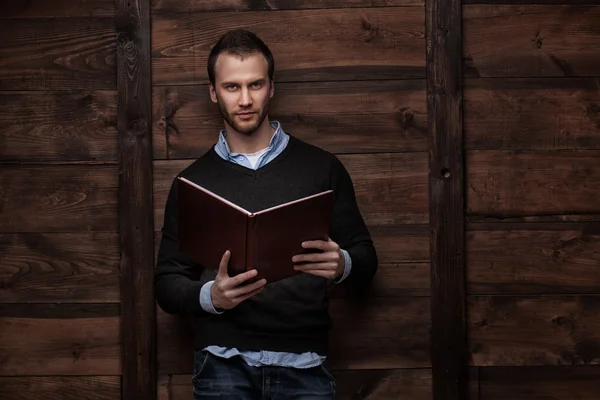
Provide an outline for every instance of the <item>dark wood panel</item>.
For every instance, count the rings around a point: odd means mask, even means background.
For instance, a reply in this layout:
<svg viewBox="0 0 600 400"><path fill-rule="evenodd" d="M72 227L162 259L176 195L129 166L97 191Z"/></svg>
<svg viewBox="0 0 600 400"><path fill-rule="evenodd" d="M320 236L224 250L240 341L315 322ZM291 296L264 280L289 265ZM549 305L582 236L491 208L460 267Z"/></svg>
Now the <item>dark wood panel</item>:
<svg viewBox="0 0 600 400"><path fill-rule="evenodd" d="M152 23L152 50L153 80L155 84L164 85L208 83L206 64L210 50L222 34L233 28L245 28L257 33L267 44L273 53L276 64L275 76L277 81L357 80L423 78L425 62L424 51L424 7L413 7L284 11L267 14L263 12L221 13L160 14L155 16Z"/></svg>
<svg viewBox="0 0 600 400"><path fill-rule="evenodd" d="M115 17L115 0L28 0L26 1L4 1L0 2L0 19L25 18L48 18L71 17Z"/></svg>
<svg viewBox="0 0 600 400"><path fill-rule="evenodd" d="M32 400L63 399L92 400L121 400L121 380L120 376L57 377L39 376L34 377L0 377L0 391L4 400Z"/></svg>
<svg viewBox="0 0 600 400"><path fill-rule="evenodd" d="M600 366L559 366L543 367L482 367L480 375L481 400L584 400L600 398L600 386L598 382L600 378Z"/></svg>
<svg viewBox="0 0 600 400"><path fill-rule="evenodd" d="M284 130L310 143L335 153L361 153L407 151L427 151L425 80L410 81L285 83L276 86L275 95L269 106L270 119L280 121ZM160 114L154 114L154 137L161 143L168 139L169 158L190 158L199 156L211 147L218 137L219 131L224 128L223 119L216 105L211 102L206 85L196 86L155 88L155 110L160 110Z"/></svg>
<svg viewBox="0 0 600 400"><path fill-rule="evenodd" d="M534 148L553 149L600 149L600 80L596 78L545 78L539 79L523 78L483 79L466 79L464 106L465 124L465 146L470 149L530 149Z"/></svg>
<svg viewBox="0 0 600 400"><path fill-rule="evenodd" d="M74 234L0 234L0 289L0 303L38 302L67 302L71 301L84 302L118 302L120 297L119 288L119 264L120 254L118 246L118 235L114 233L78 233Z"/></svg>
<svg viewBox="0 0 600 400"><path fill-rule="evenodd" d="M4 104L0 111L0 160L117 160L116 105L116 91L96 91L94 92L61 93L35 92L0 92L0 103Z"/></svg>
<svg viewBox="0 0 600 400"><path fill-rule="evenodd" d="M119 176L118 200L119 204L119 235L122 321L120 333L122 342L121 351L123 362L122 392L125 399L138 400L156 400L156 360L154 280L154 240L152 182L152 104L150 24L150 2L146 0L117 0L117 15L116 20L118 105L117 126L118 130Z"/></svg>
<svg viewBox="0 0 600 400"><path fill-rule="evenodd" d="M191 2L187 0L154 0L152 3L152 13L181 12L229 11L263 11L301 9L316 9L339 8L362 7L383 7L416 5L424 5L424 0L273 0L265 1L231 0L226 2L215 0L201 0Z"/></svg>
<svg viewBox="0 0 600 400"><path fill-rule="evenodd" d="M379 225L390 226L406 224L422 224L428 222L427 161L427 153L383 153L385 154L344 155L339 157L348 170L353 180L358 204L367 224L371 226ZM154 223L157 228L163 227L164 205L174 176L194 160L173 160L171 161L154 161Z"/></svg>
<svg viewBox="0 0 600 400"><path fill-rule="evenodd" d="M116 48L114 18L99 19L69 18L57 21L52 19L40 20L4 20L0 26L0 52L2 56L2 67L0 71L0 87L4 90L92 90L96 89L114 90L116 84L115 63Z"/></svg>
<svg viewBox="0 0 600 400"><path fill-rule="evenodd" d="M117 204L118 168L114 165L87 165L83 164L65 165L0 165L0 232L50 232L117 231Z"/></svg>
<svg viewBox="0 0 600 400"><path fill-rule="evenodd" d="M600 363L600 341L598 334L600 327L600 296L588 295L567 296L470 296L468 300L469 308L469 340L471 364L481 366L546 365L579 365Z"/></svg>
<svg viewBox="0 0 600 400"><path fill-rule="evenodd" d="M167 135L173 131L168 126L171 122L171 118L167 118L166 109L166 98L165 94L166 88L158 86L153 88L152 99L152 137L153 159L167 159Z"/></svg>
<svg viewBox="0 0 600 400"><path fill-rule="evenodd" d="M538 4L549 5L554 4L563 5L567 4L572 5L600 5L600 0L570 0L567 2L564 0L462 0L462 4Z"/></svg>
<svg viewBox="0 0 600 400"><path fill-rule="evenodd" d="M509 77L575 76L600 76L600 54L597 50L600 45L600 7L561 5L503 5L467 5L463 7L463 55L465 76L488 77L496 76Z"/></svg>
<svg viewBox="0 0 600 400"><path fill-rule="evenodd" d="M395 399L432 400L431 385L431 369L393 369L391 370L332 371L336 381L336 400L384 400ZM174 375L169 378L165 377L165 388L158 400L181 400L188 399L192 392L191 384L192 374Z"/></svg>
<svg viewBox="0 0 600 400"><path fill-rule="evenodd" d="M425 297L406 297L389 299L361 298L349 299L332 299L330 303L330 311L333 323L330 340L330 359L332 367L336 369L375 369L429 367L429 299ZM193 334L194 328L190 319L170 315L157 308L157 346L159 375L189 373L192 366Z"/></svg>
<svg viewBox="0 0 600 400"><path fill-rule="evenodd" d="M596 184L600 177L600 152L592 150L578 150L574 151L541 151L535 152L501 151L470 151L467 155L467 172L468 178L467 199L467 212L470 217L487 218L498 218L540 216L554 216L558 219L563 215L584 214L600 215L600 186Z"/></svg>
<svg viewBox="0 0 600 400"><path fill-rule="evenodd" d="M575 226L567 226L562 230L545 230L543 226L537 229L528 229L529 224L523 224L518 231L512 225L505 230L485 231L470 231L467 236L468 262L468 276L469 293L478 294L545 293L596 293L600 291L598 268L600 264L600 223L588 223Z"/></svg>
<svg viewBox="0 0 600 400"><path fill-rule="evenodd" d="M457 400L466 398L469 390L469 375L468 371L465 304L466 284L464 212L465 170L463 156L464 141L463 137L461 48L463 40L462 33L462 12L461 1L431 0L426 2L427 114L429 138L429 157L428 162L430 247L431 259L431 352L433 400Z"/></svg>
<svg viewBox="0 0 600 400"><path fill-rule="evenodd" d="M0 354L0 375L14 376L19 375L121 375L119 321L119 304L98 305L72 304L58 305L28 304L0 304L0 342L3 348Z"/></svg>

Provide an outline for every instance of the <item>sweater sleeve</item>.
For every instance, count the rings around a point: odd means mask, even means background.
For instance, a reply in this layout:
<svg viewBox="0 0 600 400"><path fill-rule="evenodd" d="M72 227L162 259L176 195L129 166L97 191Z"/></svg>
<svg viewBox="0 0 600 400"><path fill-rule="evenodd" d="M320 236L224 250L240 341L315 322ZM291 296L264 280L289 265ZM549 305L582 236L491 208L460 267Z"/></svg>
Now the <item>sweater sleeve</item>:
<svg viewBox="0 0 600 400"><path fill-rule="evenodd" d="M163 311L171 314L188 315L196 315L204 313L200 301L200 292L203 285L212 279L203 275L204 268L185 255L179 252L178 235L177 190L176 180L173 180L165 206L164 221L161 231L161 240L158 252L154 278L154 287L156 301Z"/></svg>
<svg viewBox="0 0 600 400"><path fill-rule="evenodd" d="M347 251L352 261L352 269L345 281L353 289L361 291L367 288L373 278L378 266L378 258L368 229L361 214L357 204L353 183L348 172L340 160L335 157L332 172L332 180L331 184L334 191L334 208L332 220L331 237L342 249Z"/></svg>

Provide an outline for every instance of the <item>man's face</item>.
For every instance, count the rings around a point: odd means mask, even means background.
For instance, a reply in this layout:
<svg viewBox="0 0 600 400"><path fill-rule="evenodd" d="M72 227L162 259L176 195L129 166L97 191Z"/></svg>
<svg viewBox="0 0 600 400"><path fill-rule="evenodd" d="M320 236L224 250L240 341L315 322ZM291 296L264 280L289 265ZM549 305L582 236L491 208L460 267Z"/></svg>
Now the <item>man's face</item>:
<svg viewBox="0 0 600 400"><path fill-rule="evenodd" d="M261 126L267 114L269 102L274 92L274 87L268 76L268 62L261 53L254 53L244 56L243 60L237 56L222 52L217 59L215 66L215 86L209 85L211 100L218 105L221 113L226 123L228 129L233 129L238 132L247 135L251 135Z"/></svg>

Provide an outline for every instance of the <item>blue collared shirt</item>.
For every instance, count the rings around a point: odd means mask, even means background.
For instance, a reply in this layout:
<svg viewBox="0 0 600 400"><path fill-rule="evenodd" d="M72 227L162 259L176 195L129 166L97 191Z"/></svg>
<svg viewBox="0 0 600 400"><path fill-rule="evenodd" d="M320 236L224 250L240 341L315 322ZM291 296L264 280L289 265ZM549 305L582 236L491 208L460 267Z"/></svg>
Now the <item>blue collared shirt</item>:
<svg viewBox="0 0 600 400"><path fill-rule="evenodd" d="M239 355L251 366L262 366L266 365L302 368L309 368L321 364L325 357L312 352L307 352L302 354L266 351L245 351L241 352L237 349L217 346L208 346L206 350L217 356L228 358ZM279 155L285 148L289 141L289 137L283 130L280 123L276 121L271 121L271 125L275 131L267 148L253 154L232 153L226 140L226 130L221 131L215 147L216 153L224 159L251 169L257 169L265 165ZM220 314L225 311L219 311L215 309L212 303L210 292L214 280L203 285L200 294L200 302L203 309L208 312L215 314ZM346 279L352 269L351 260L347 251L342 250L345 260L345 269L343 275L334 283L339 283Z"/></svg>

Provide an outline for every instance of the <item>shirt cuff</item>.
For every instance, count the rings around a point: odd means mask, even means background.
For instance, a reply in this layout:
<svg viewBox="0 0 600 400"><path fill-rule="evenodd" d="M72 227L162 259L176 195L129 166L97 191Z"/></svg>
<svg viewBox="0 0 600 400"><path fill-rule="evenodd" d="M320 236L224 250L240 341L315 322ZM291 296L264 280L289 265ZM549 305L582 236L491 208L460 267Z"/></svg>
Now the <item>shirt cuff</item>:
<svg viewBox="0 0 600 400"><path fill-rule="evenodd" d="M352 262L349 253L345 250L342 249L341 251L344 257L345 261L345 266L343 274L336 280L334 280L334 283L338 284L345 280L349 275L351 271L352 266Z"/></svg>
<svg viewBox="0 0 600 400"><path fill-rule="evenodd" d="M211 288L215 281L213 280L207 282L203 285L201 289L199 298L201 306L204 311L214 314L221 314L225 311L217 311L214 307L211 296Z"/></svg>

